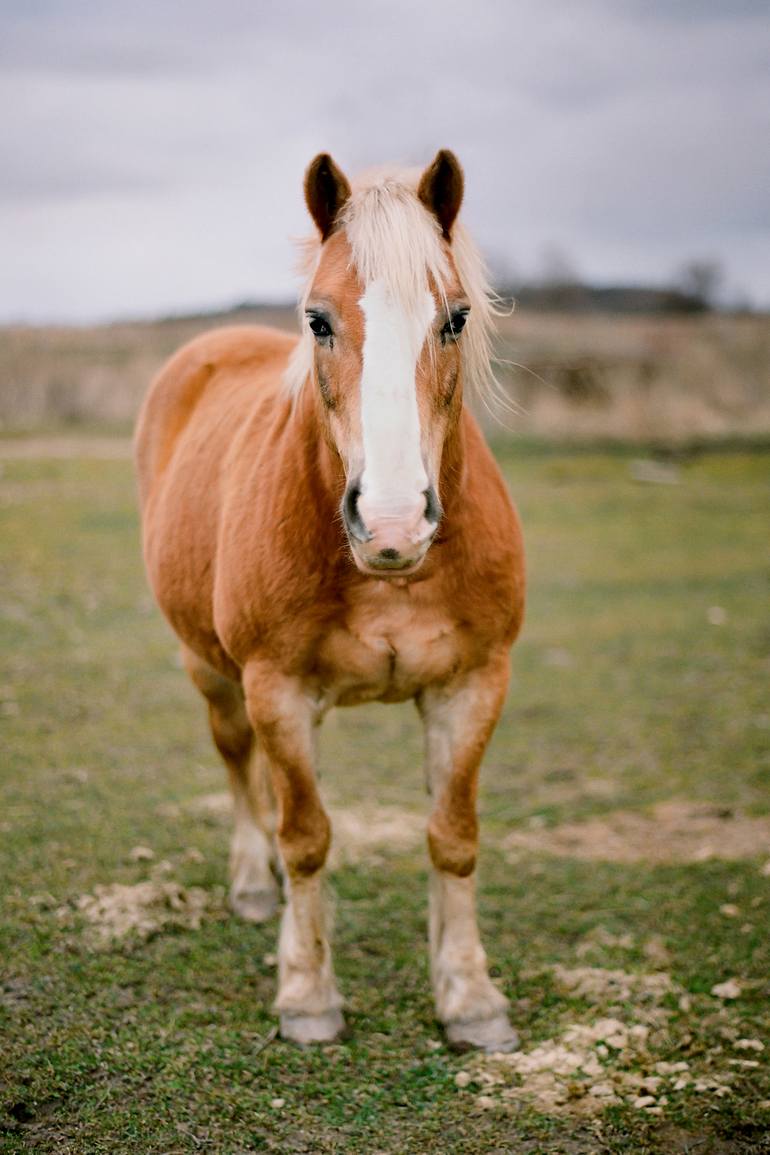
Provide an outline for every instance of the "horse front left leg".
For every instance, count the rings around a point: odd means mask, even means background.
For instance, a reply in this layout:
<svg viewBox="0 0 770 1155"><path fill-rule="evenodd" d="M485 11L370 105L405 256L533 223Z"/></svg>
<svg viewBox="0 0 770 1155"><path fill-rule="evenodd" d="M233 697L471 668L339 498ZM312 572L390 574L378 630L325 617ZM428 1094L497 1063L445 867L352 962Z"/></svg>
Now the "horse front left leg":
<svg viewBox="0 0 770 1155"><path fill-rule="evenodd" d="M279 987L275 1005L280 1014L281 1036L302 1044L333 1041L343 1031L342 1000L334 978L323 891L323 870L331 838L331 824L319 797L315 773L315 712L300 683L263 662L251 662L244 668L243 679L248 715L267 756L277 808L277 841L284 868L287 901L282 920L279 942Z"/></svg>
<svg viewBox="0 0 770 1155"><path fill-rule="evenodd" d="M514 1050L519 1038L509 1023L506 999L491 981L477 923L475 873L478 844L476 805L478 774L482 757L503 705L508 679L508 653L447 688L425 690L417 704L425 725L426 765L428 783L434 804L428 827L428 842L431 861L429 934L432 978L437 1014L451 1043L494 1051Z"/></svg>

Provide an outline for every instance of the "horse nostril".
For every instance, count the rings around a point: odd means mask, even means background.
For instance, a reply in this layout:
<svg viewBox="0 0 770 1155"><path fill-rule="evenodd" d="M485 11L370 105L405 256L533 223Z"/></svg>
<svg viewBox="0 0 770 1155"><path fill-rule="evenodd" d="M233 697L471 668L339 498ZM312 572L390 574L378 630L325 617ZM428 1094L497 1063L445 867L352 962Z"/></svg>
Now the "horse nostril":
<svg viewBox="0 0 770 1155"><path fill-rule="evenodd" d="M358 509L358 499L360 495L360 487L355 481L348 485L343 498L342 508L343 518L349 533L353 538L362 543L369 541L372 535L367 528Z"/></svg>
<svg viewBox="0 0 770 1155"><path fill-rule="evenodd" d="M424 491L425 503L425 519L436 527L443 516L443 509L433 486L431 485Z"/></svg>
<svg viewBox="0 0 770 1155"><path fill-rule="evenodd" d="M384 560L398 560L400 557L399 551L394 548L386 548L381 550L379 556Z"/></svg>

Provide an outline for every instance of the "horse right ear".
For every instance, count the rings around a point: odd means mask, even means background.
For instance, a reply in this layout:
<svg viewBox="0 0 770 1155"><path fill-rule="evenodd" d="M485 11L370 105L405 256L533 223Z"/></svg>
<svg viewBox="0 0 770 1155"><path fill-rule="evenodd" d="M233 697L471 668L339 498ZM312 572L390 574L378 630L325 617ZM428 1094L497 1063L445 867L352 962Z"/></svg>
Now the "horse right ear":
<svg viewBox="0 0 770 1155"><path fill-rule="evenodd" d="M441 226L444 237L450 241L451 230L462 203L464 190L464 179L462 167L453 152L443 148L437 154L431 165L426 169L421 178L418 189L418 196L427 209L434 214Z"/></svg>
<svg viewBox="0 0 770 1155"><path fill-rule="evenodd" d="M310 213L320 231L322 240L326 240L333 230L340 212L351 195L350 184L329 154L321 153L315 157L306 171L304 185L305 198Z"/></svg>

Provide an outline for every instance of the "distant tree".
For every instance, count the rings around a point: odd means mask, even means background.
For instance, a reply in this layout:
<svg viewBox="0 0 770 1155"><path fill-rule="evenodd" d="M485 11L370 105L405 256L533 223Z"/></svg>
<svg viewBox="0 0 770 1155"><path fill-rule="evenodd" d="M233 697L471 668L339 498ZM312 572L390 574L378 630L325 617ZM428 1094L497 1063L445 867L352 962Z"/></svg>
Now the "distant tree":
<svg viewBox="0 0 770 1155"><path fill-rule="evenodd" d="M724 271L721 263L718 259L701 258L688 261L681 267L676 282L676 286L684 295L701 300L705 306L712 307L716 304L717 297L724 280Z"/></svg>

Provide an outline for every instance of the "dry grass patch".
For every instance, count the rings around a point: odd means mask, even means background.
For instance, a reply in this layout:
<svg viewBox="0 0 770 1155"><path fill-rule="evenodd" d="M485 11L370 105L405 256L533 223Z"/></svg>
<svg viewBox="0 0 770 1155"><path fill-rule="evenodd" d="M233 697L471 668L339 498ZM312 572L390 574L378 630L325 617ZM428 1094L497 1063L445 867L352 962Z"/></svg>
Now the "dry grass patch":
<svg viewBox="0 0 770 1155"><path fill-rule="evenodd" d="M500 371L517 413L506 421L520 434L571 438L604 436L680 443L698 437L766 434L770 429L770 399L766 386L770 339L768 315L638 316L539 312L522 308L499 322L497 338ZM202 332L231 323L265 323L296 331L296 314L292 307L243 309L230 313L89 327L47 327L13 326L0 328L0 428L32 429L64 423L132 423L148 384L165 359L184 342Z"/></svg>
<svg viewBox="0 0 770 1155"><path fill-rule="evenodd" d="M503 844L510 861L517 861L523 853L543 853L559 857L633 864L641 862L655 864L703 862L713 859L736 860L751 858L770 852L770 816L750 817L729 809L708 804L671 800L655 806L650 813L621 811L580 822L566 823L549 829L517 830L506 836Z"/></svg>
<svg viewBox="0 0 770 1155"><path fill-rule="evenodd" d="M0 459L9 460L34 460L43 459L74 460L82 458L100 460L130 460L132 456L132 443L128 437L98 437L86 435L76 436L70 435L14 439L0 439Z"/></svg>

